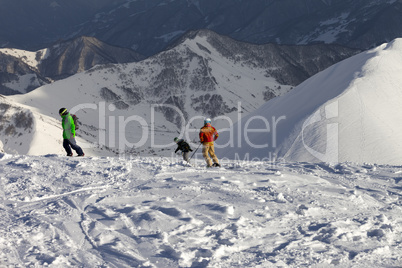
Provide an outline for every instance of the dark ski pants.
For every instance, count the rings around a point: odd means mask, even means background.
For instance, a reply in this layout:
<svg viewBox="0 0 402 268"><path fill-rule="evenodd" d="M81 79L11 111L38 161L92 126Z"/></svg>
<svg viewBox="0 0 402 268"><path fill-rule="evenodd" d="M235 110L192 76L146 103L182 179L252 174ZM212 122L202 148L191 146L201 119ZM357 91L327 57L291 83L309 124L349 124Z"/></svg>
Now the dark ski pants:
<svg viewBox="0 0 402 268"><path fill-rule="evenodd" d="M182 153L183 159L187 162L189 162L189 152L187 151L188 152L184 152Z"/></svg>
<svg viewBox="0 0 402 268"><path fill-rule="evenodd" d="M75 150L78 155L83 155L83 151L81 147L76 144L75 138L71 138L69 139L64 139L63 142L63 146L66 151L66 152L68 156L72 156L72 152L71 148Z"/></svg>

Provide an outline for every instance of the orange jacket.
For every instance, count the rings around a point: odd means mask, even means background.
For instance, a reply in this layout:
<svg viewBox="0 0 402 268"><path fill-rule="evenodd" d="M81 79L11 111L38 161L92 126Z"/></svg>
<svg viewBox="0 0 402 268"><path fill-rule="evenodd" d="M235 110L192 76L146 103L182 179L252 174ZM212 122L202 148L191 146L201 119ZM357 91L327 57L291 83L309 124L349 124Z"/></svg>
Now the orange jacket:
<svg viewBox="0 0 402 268"><path fill-rule="evenodd" d="M201 143L212 143L217 139L219 135L217 131L214 127L212 127L210 123L208 123L204 125L200 130L199 136Z"/></svg>

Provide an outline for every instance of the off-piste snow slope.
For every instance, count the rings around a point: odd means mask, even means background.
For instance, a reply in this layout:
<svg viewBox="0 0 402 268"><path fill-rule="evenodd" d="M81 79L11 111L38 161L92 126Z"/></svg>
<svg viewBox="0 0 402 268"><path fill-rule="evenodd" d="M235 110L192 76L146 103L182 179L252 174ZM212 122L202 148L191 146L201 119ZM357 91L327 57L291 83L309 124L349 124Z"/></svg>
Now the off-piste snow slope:
<svg viewBox="0 0 402 268"><path fill-rule="evenodd" d="M198 167L190 167L176 158L137 157L130 159L114 157L68 157L55 155L35 156L0 154L0 267L50 267L54 268L145 267L171 268L184 267L227 267L257 268L276 267L359 267L399 267L402 263L402 224L401 193L402 187L401 166L358 165L349 163L333 165L328 164L247 162L222 162L223 168L205 169L203 161L197 161Z"/></svg>
<svg viewBox="0 0 402 268"><path fill-rule="evenodd" d="M397 39L387 44L384 44L372 50L364 52L338 63L308 79L286 95L270 100L257 110L236 123L230 131L226 131L220 138L222 144L230 145L221 151L227 158L254 159L274 159L283 158L292 161L327 162L346 162L396 164L402 164L402 39Z"/></svg>

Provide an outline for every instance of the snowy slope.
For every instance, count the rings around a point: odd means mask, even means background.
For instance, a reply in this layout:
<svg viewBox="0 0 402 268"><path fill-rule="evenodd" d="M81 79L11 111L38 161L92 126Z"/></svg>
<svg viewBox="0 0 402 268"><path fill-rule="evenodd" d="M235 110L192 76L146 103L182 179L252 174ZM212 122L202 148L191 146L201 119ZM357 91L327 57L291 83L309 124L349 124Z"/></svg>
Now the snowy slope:
<svg viewBox="0 0 402 268"><path fill-rule="evenodd" d="M50 151L59 154L65 154L62 145L62 135L61 122L43 114L33 111L28 107L14 102L8 98L0 95L0 141L2 141L0 149L13 154L18 154L41 155L46 154ZM89 155L96 154L96 150L88 150ZM78 138L79 142L85 146L84 141Z"/></svg>
<svg viewBox="0 0 402 268"><path fill-rule="evenodd" d="M225 162L223 169L207 169L184 166L178 159L160 158L137 158L129 159L106 157L69 158L54 155L36 156L15 156L0 153L0 266L9 267L252 267L398 267L402 264L401 166L354 165L350 164L332 165L300 163L279 163L275 165L265 162Z"/></svg>
<svg viewBox="0 0 402 268"><path fill-rule="evenodd" d="M0 53L3 53L17 58L22 60L25 63L35 69L38 69L39 65L43 59L44 61L48 55L48 49L44 49L36 51L31 51L23 50L12 48L0 48Z"/></svg>
<svg viewBox="0 0 402 268"><path fill-rule="evenodd" d="M302 83L292 91L284 96L269 101L256 111L246 117L229 132L222 136L222 141L231 140L233 147L222 150L224 155L230 158L250 159L255 158L259 159L266 158L271 159L284 158L291 161L332 162L342 162L349 161L361 163L402 163L402 140L400 136L402 132L402 112L401 108L402 98L402 39L396 39L388 44L384 44L372 50L357 55L341 62L321 72Z"/></svg>

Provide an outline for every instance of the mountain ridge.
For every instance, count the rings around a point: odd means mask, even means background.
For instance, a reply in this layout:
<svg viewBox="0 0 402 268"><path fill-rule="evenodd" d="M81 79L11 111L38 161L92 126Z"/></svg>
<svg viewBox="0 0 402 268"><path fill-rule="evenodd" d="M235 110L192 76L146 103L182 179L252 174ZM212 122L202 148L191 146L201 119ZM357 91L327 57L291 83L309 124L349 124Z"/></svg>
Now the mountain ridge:
<svg viewBox="0 0 402 268"><path fill-rule="evenodd" d="M193 131L201 123L204 116L223 118L219 126L226 126L232 121L236 121L239 116L255 110L267 100L282 95L291 89L293 80L280 74L296 70L302 69L300 77L307 76L303 73L316 72L356 53L356 50L328 50L327 45L314 45L303 47L300 53L298 46L280 48L284 51L288 50L286 57L291 54L297 54L301 60L296 64L282 59L272 47L278 45L250 45L223 37L211 31L203 31L192 39L188 39L173 48L141 61L132 63L95 66L89 70L40 88L27 94L11 97L15 102L34 107L37 111L55 119L59 118L57 112L60 107L94 107L90 109L84 109L77 114L84 125L81 132L88 141L109 146L114 152L138 154L170 154L166 149L171 142L171 136L188 135L191 141L196 140ZM155 132L161 134L157 137L159 144L152 144L152 139L156 140ZM226 57L227 51L233 51L235 56ZM135 121L133 115L137 116L137 121L129 123L122 119ZM146 143L142 143L141 138L147 139ZM119 141L125 148L119 148ZM317 55L312 61L311 54ZM113 122L120 118L124 121ZM114 118L110 123L108 118Z"/></svg>
<svg viewBox="0 0 402 268"><path fill-rule="evenodd" d="M105 43L93 37L81 36L80 37L67 41L63 41L55 44L48 49L51 56L49 56L43 60L39 66L39 70L45 75L54 79L61 79L72 75L79 72L87 70L99 64L120 63L135 62L143 59L145 57L129 49L112 46Z"/></svg>
<svg viewBox="0 0 402 268"><path fill-rule="evenodd" d="M37 11L36 13L29 12L16 3L3 2L4 13L0 18L4 29L11 29L8 31L0 30L0 44L30 50L37 50L48 46L59 39L68 39L83 35L95 37L109 44L132 49L148 57L162 51L172 42L190 30L209 29L240 41L261 44L272 42L278 44L310 44L316 42L336 44L366 50L402 36L402 2L395 0L380 1L376 0L351 0L333 1L311 0L256 0L251 2L247 0L232 1L228 0L215 1L209 0L198 1L170 0L113 0L89 4L75 0L71 3L56 2L58 7L51 6L50 2L42 1L35 4L27 0L21 0L19 4ZM25 27L35 14L54 14L53 17L35 15L38 23L32 23L29 33ZM19 14L24 13L20 21L16 21L17 16L10 18L10 14ZM40 23L48 23L47 27L39 27ZM70 12L75 16L67 16Z"/></svg>
<svg viewBox="0 0 402 268"><path fill-rule="evenodd" d="M397 39L372 50L360 53L334 65L308 79L287 94L269 101L234 125L233 129L261 129L261 133L249 133L246 139L234 133L234 137L226 137L222 134L222 140L231 139L240 143L241 147L236 144L224 151L224 156L231 158L258 158L283 159L287 161L327 162L331 163L344 162L390 164L400 164L402 156L402 144L398 135L402 130L399 123L402 119L399 113L394 112L399 110L402 97L400 93L402 82L400 75L401 71L402 51L402 39ZM271 132L261 127L260 118L276 118L274 131L270 121Z"/></svg>
<svg viewBox="0 0 402 268"><path fill-rule="evenodd" d="M60 41L48 48L39 50L33 52L10 48L6 48L0 49L0 59L3 63L2 64L0 83L0 94L10 95L28 92L42 85L71 76L72 75L89 69L100 64L135 62L143 59L145 57L129 49L112 46L100 41L93 37L87 37L83 36L77 38L65 41ZM27 75L31 80L27 81ZM19 65L22 68L16 69ZM10 66L5 68L3 66Z"/></svg>

